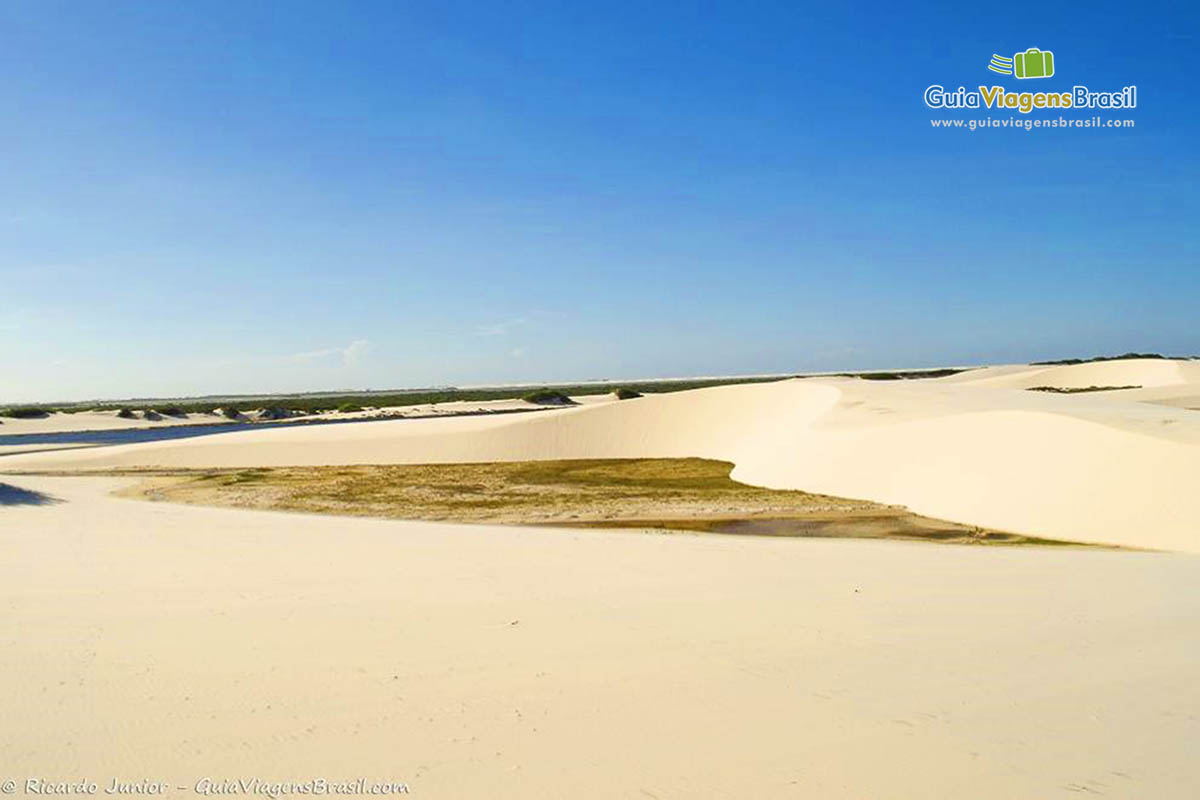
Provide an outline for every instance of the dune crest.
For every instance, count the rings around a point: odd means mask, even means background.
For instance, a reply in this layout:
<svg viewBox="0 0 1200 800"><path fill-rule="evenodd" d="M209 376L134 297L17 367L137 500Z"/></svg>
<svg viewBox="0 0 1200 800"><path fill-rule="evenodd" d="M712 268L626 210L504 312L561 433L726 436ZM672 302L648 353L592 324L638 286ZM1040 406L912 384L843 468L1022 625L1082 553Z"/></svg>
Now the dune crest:
<svg viewBox="0 0 1200 800"><path fill-rule="evenodd" d="M642 398L637 402L584 406L527 417L436 419L255 431L171 442L9 457L3 462L9 469L58 469L126 467L227 467L469 462L549 459L698 456L735 462L735 479L772 488L797 489L902 505L925 515L1033 536L1200 553L1200 413L1135 401L1118 392L1059 395L1016 390L1054 380L1066 386L1119 380L1195 392L1200 363L1145 359L1064 366L984 369L940 379L871 382L852 378L795 379L766 384L725 386Z"/></svg>

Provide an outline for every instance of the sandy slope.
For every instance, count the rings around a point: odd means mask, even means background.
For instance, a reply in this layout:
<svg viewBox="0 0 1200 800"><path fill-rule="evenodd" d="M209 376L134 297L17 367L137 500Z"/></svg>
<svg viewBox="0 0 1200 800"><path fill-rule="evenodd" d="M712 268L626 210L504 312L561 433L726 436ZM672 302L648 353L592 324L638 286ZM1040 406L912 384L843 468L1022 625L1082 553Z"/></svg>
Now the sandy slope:
<svg viewBox="0 0 1200 800"><path fill-rule="evenodd" d="M219 416L211 414L190 414L180 418L162 417L157 420L149 420L139 417L127 419L117 416L118 411L82 411L75 413L53 413L41 418L24 419L6 418L0 420L0 435L13 435L68 432L122 430L162 427L180 425L211 425L228 421Z"/></svg>
<svg viewBox="0 0 1200 800"><path fill-rule="evenodd" d="M1158 359L1132 359L1116 361L1093 362L1074 365L997 367L968 371L945 380L949 382L1012 388L1028 388L1036 386L1051 386L1063 388L1082 388L1094 386L1121 386L1136 385L1144 387L1176 386L1180 384L1200 384L1200 361L1189 361Z"/></svg>
<svg viewBox="0 0 1200 800"><path fill-rule="evenodd" d="M1040 367L1020 366L991 367L967 372L945 379L950 382L992 387L1025 389L1037 386L1051 386L1059 388L1083 388L1099 386L1136 386L1141 388L1106 393L1127 401L1137 401L1200 410L1200 361L1146 359L1089 363L1077 365Z"/></svg>
<svg viewBox="0 0 1200 800"><path fill-rule="evenodd" d="M1147 360L1048 368L1000 369L939 380L869 381L854 379L809 379L705 389L529 416L381 422L354 426L254 431L185 441L4 458L2 469L126 466L231 466L438 462L640 456L700 456L734 461L736 479L776 488L796 488L903 505L926 515L1037 536L1200 552L1200 414L1194 411L1130 401L1119 392L1062 396L1022 390L1023 385L1111 382L1192 391L1196 363Z"/></svg>
<svg viewBox="0 0 1200 800"><path fill-rule="evenodd" d="M416 797L439 798L811 798L1076 797L1082 792L1125 798L1188 798L1200 791L1194 745L1199 737L1200 558L1174 554L993 548L470 527L236 511L117 500L106 494L118 480L6 478L29 493L0 490L0 517L0 673L0 748L6 777L164 779L187 786L202 778L405 780Z"/></svg>

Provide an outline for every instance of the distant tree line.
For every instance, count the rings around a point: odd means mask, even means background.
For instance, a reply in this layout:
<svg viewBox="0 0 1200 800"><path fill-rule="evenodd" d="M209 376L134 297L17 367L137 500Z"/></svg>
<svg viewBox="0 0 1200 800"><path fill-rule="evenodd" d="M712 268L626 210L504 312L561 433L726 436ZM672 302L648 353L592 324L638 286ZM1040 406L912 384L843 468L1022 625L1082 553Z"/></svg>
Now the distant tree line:
<svg viewBox="0 0 1200 800"><path fill-rule="evenodd" d="M297 414L328 412L352 413L370 407L404 406L454 402L477 402L520 398L541 393L560 394L564 396L620 392L624 398L647 393L666 393L722 385L760 383L778 381L790 376L767 377L549 385L531 393L528 387L499 387L472 389L448 388L444 389L386 392L363 392L323 395L308 394L247 396L234 398L211 397L192 400L174 400L167 404L160 400L140 402L126 400L96 403L32 405L0 409L0 417L39 418L55 412L70 413L93 410L118 410L122 417L149 412L168 417L176 417L196 413L220 414L231 419L239 418L243 412L262 409Z"/></svg>

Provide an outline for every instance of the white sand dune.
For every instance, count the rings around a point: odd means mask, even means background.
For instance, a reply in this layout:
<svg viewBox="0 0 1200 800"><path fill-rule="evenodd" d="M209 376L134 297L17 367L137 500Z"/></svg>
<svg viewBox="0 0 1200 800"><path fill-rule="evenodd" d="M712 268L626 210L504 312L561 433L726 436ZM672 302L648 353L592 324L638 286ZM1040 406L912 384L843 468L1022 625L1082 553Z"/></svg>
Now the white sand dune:
<svg viewBox="0 0 1200 800"><path fill-rule="evenodd" d="M1140 402L1200 411L1200 382L1179 384L1156 387L1149 387L1122 392L1120 397L1124 400Z"/></svg>
<svg viewBox="0 0 1200 800"><path fill-rule="evenodd" d="M1194 797L1200 784L1193 746L1199 738L1200 558L1190 554L956 546L462 526L215 509L117 499L110 494L129 478L0 476L0 720L4 777L157 779L182 787L214 779L403 781L422 797L697 797L829 798ZM5 456L2 471L146 466L247 466L692 455L732 460L739 480L905 504L921 513L1039 535L1200 552L1200 412L1136 401L1126 392L1062 395L1024 391L1028 385L1138 384L1178 399L1194 389L1192 364L1135 364L1100 373L1063 368L997 368L936 380L806 379L708 389L519 416L439 418L255 430L170 442Z"/></svg>
<svg viewBox="0 0 1200 800"><path fill-rule="evenodd" d="M1200 558L1177 554L674 535L457 526L200 508L114 499L115 479L20 477L0 492L0 720L4 778L164 780L177 787L213 779L406 781L414 798L902 798L1195 797L1200 780L1193 750L1200 735L1200 632ZM809 425L839 392L787 384L768 391L755 408L775 420L743 431L763 437L788 414ZM718 421L746 406L752 394L724 390L697 394L695 423ZM565 433L576 423L563 414L548 428ZM674 414L694 402L685 398L663 399Z"/></svg>
<svg viewBox="0 0 1200 800"><path fill-rule="evenodd" d="M74 413L51 413L44 417L23 419L15 418L5 418L0 425L0 435L14 435L93 431L128 430L132 429L155 428L178 425L208 425L228 421L218 416L210 414L190 414L183 417L161 417L156 420L145 419L139 415L133 418L123 418L115 411L82 411Z"/></svg>
<svg viewBox="0 0 1200 800"><path fill-rule="evenodd" d="M972 370L944 379L948 382L967 383L974 385L1025 389L1040 386L1050 386L1060 388L1085 388L1095 386L1130 386L1153 387L1176 386L1182 384L1200 384L1200 361L1157 359L1131 359L1125 360L1094 362L1072 365L997 367Z"/></svg>
<svg viewBox="0 0 1200 800"><path fill-rule="evenodd" d="M1058 395L1022 390L1035 385L1154 385L1188 391L1199 364L1148 359L1061 367L998 368L936 380L870 381L855 379L807 379L713 388L517 417L416 420L256 431L163 443L8 457L0 465L4 470L125 466L203 467L438 462L660 456L697 456L731 460L738 480L778 488L794 488L904 505L921 514L1031 535L1129 546L1200 552L1200 415L1193 411L1132 401L1117 392Z"/></svg>

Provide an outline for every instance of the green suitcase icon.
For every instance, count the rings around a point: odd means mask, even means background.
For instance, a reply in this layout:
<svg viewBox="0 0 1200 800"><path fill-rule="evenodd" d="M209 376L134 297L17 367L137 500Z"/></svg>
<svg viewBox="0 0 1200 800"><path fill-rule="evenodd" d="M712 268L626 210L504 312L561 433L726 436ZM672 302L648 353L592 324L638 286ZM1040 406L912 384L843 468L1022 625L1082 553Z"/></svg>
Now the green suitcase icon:
<svg viewBox="0 0 1200 800"><path fill-rule="evenodd" d="M1023 53L1015 53L1014 58L1015 65L1014 73L1017 78L1022 79L1050 77L1054 75L1054 60L1052 51L1042 51L1036 48L1030 48Z"/></svg>

